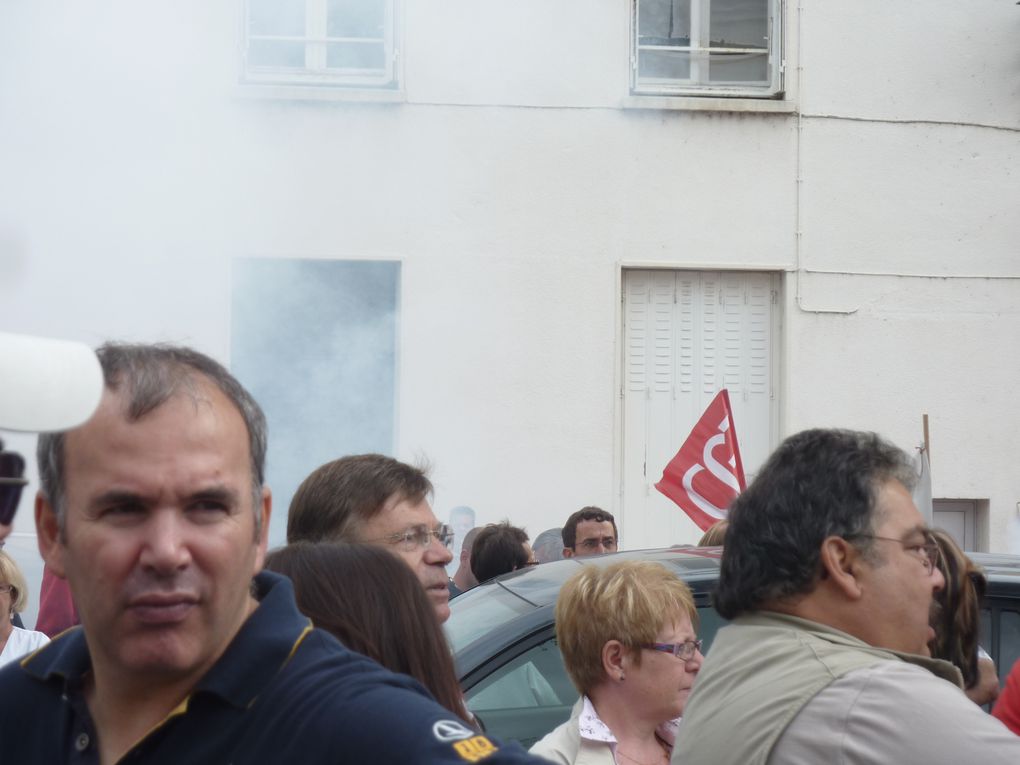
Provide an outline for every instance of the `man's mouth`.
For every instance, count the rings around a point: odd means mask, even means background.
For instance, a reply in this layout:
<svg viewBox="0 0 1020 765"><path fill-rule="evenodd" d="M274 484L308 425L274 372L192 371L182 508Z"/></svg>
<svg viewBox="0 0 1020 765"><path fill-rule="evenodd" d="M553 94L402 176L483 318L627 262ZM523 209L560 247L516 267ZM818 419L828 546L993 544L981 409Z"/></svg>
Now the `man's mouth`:
<svg viewBox="0 0 1020 765"><path fill-rule="evenodd" d="M140 596L131 600L128 606L129 610L136 619L144 624L153 625L173 624L184 620L198 602L198 598L192 595L182 593L180 594L157 594Z"/></svg>

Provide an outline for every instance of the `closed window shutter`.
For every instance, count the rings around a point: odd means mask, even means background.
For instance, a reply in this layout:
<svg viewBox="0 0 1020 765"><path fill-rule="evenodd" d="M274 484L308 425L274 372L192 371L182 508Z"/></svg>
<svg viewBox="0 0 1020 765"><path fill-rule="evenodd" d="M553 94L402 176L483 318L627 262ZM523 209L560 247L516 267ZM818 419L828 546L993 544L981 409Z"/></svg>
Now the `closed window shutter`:
<svg viewBox="0 0 1020 765"><path fill-rule="evenodd" d="M751 476L770 451L776 434L777 412L773 393L774 328L777 322L773 300L779 277L768 273L626 270L623 314L626 363L623 410L622 509L624 546L629 549L696 541L696 528L676 506L653 488L667 462L672 458L712 398L723 386L729 390L746 472Z"/></svg>

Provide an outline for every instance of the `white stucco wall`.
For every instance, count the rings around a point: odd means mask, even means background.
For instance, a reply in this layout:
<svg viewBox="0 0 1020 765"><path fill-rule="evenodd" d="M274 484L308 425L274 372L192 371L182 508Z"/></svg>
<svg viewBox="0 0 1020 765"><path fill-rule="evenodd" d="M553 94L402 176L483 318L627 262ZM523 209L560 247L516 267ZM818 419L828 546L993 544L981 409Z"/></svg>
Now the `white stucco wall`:
<svg viewBox="0 0 1020 765"><path fill-rule="evenodd" d="M537 534L585 503L617 507L619 275L621 264L784 270L781 408L784 433L822 424L878 429L908 448L920 438L920 414L932 417L934 495L989 500L991 550L1007 549L1006 527L1020 501L1020 473L1015 469L1020 292L1018 130L1020 126L1020 9L996 0L895 7L879 2L788 9L788 99L802 115L627 109L628 4L452 2L406 3L403 19L404 103L300 102L246 97L238 82L239 5L180 2L159 9L123 0L84 5L56 1L7 3L0 13L0 321L4 329L99 342L107 337L182 341L229 361L231 259L238 257L393 258L403 261L398 434L400 456L433 461L439 509L470 503L485 521L508 516ZM27 500L16 529L31 532Z"/></svg>

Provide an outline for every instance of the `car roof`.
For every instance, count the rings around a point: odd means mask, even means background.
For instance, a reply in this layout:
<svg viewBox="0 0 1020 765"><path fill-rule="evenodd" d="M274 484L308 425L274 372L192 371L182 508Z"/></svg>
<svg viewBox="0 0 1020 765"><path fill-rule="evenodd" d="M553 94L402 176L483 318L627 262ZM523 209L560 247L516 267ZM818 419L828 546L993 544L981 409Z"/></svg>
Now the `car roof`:
<svg viewBox="0 0 1020 765"><path fill-rule="evenodd" d="M600 555L569 558L519 570L487 582L480 586L498 585L537 607L554 604L562 584L582 566L587 565L605 566L623 561L635 560L661 563L672 569L692 587L699 582L711 583L717 579L722 547L707 547L679 546L678 547L617 552Z"/></svg>
<svg viewBox="0 0 1020 765"><path fill-rule="evenodd" d="M452 617L444 625L458 664L462 669L470 669L494 653L539 629L550 628L553 622L553 608L563 583L582 566L593 565L603 567L620 561L635 560L661 563L672 570L689 585L698 600L707 603L709 593L717 579L721 548L684 547L630 551L566 559L529 567L489 580L451 600Z"/></svg>
<svg viewBox="0 0 1020 765"><path fill-rule="evenodd" d="M512 643L512 638L503 630L513 623L519 625L508 632L525 632L551 620L551 612L563 583L583 565L606 566L623 560L639 560L660 563L670 568L689 585L700 603L713 588L718 578L722 547L677 546L668 548L627 551L575 558L570 558L525 568L490 580L452 600L453 624L448 623L448 632L456 653L487 634L490 642L494 632L503 632L506 640ZM988 595L1020 596L1020 555L967 552L968 556L985 571L989 582ZM513 601L512 609L517 615L506 613L497 621L507 620L501 624L492 623L489 629L477 628L463 632L457 629L457 611L469 608L480 599L490 598L497 591L501 592L504 602Z"/></svg>

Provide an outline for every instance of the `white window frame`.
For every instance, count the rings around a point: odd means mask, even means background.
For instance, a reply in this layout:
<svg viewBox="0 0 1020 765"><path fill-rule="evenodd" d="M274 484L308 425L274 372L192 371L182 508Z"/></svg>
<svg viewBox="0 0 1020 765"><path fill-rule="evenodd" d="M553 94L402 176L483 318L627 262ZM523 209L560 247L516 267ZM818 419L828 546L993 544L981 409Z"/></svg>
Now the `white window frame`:
<svg viewBox="0 0 1020 765"><path fill-rule="evenodd" d="M384 36L380 38L334 38L327 35L327 0L305 0L305 34L300 36L276 35L249 35L249 0L244 0L243 27L243 69L245 82L269 85L303 85L358 88L397 89L399 85L397 62L399 53L397 29L398 0L380 0L385 6ZM384 46L384 67L380 70L328 68L327 63L327 47L328 43L360 43ZM260 66L250 63L248 56L249 43L253 40L303 43L305 47L304 68Z"/></svg>
<svg viewBox="0 0 1020 765"><path fill-rule="evenodd" d="M714 53L751 53L759 50L751 49L710 47L709 24L712 0L691 0L691 37L689 46L643 46L639 44L639 13L641 0L632 0L631 23L631 94L636 95L669 96L701 96L759 98L777 98L782 96L785 64L783 58L783 20L785 13L785 0L761 0L767 7L769 23L768 58L770 77L768 83L748 82L711 83L708 78L709 56ZM642 50L663 50L686 51L692 53L689 79L639 77L639 61Z"/></svg>

